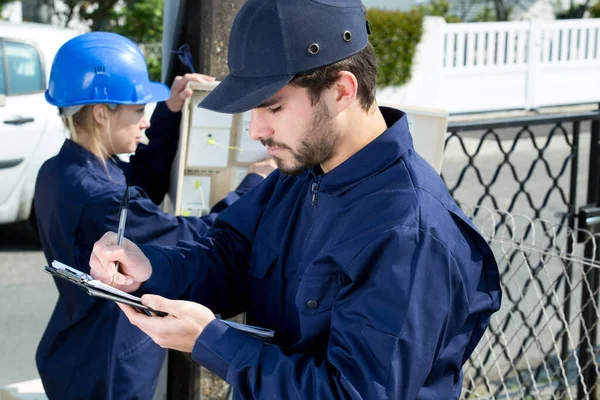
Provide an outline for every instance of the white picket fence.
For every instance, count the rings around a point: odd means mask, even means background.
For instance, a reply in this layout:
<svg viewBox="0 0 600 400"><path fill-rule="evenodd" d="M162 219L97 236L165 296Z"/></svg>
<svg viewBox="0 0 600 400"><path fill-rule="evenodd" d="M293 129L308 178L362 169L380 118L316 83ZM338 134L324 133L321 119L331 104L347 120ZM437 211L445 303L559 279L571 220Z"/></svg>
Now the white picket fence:
<svg viewBox="0 0 600 400"><path fill-rule="evenodd" d="M425 20L425 31L414 60L413 77L409 83L399 88L386 88L379 91L378 100L387 102L444 108L454 113L518 109L534 109L547 106L600 102L600 19L545 21L534 20L528 21L447 24L442 18L428 16Z"/></svg>

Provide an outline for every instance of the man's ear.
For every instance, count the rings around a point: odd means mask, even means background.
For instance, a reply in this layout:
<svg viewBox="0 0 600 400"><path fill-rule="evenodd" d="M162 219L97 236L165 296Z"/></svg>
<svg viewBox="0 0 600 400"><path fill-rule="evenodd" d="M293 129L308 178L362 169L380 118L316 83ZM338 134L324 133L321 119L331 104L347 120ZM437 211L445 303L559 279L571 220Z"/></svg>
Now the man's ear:
<svg viewBox="0 0 600 400"><path fill-rule="evenodd" d="M102 104L94 104L93 107L92 112L95 122L99 125L103 127L107 125L108 121L108 111L106 106Z"/></svg>
<svg viewBox="0 0 600 400"><path fill-rule="evenodd" d="M348 71L342 71L338 73L338 78L333 86L335 97L336 95L335 102L336 112L339 113L345 110L356 100L358 89L358 83L355 75Z"/></svg>

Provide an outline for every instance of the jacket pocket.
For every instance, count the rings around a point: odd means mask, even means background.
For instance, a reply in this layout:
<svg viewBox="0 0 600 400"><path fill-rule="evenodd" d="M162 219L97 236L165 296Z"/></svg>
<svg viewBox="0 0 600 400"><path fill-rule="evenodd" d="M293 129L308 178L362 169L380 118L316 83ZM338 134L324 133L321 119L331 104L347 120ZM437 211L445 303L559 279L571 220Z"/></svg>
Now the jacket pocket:
<svg viewBox="0 0 600 400"><path fill-rule="evenodd" d="M267 326L266 324L273 324L278 321L283 321L285 314L285 306L283 290L281 260L278 253L268 246L261 244L255 242L250 255L250 263L247 275L246 285L247 289L246 298L246 303L247 319L257 325L274 328L272 325Z"/></svg>
<svg viewBox="0 0 600 400"><path fill-rule="evenodd" d="M374 358L373 359L379 366L383 374L382 376L387 378L390 369L395 348L399 339L395 336L378 330L364 323L360 331L361 335L368 347L371 351Z"/></svg>
<svg viewBox="0 0 600 400"><path fill-rule="evenodd" d="M316 315L331 309L342 286L343 282L343 274L338 273L336 274L304 274L301 278L295 300L295 305L302 314L307 315Z"/></svg>
<svg viewBox="0 0 600 400"><path fill-rule="evenodd" d="M166 354L166 350L154 343L150 337L146 336L137 343L135 347L131 347L125 352L119 354L113 362L114 369L112 399L151 399L156 389L160 373Z"/></svg>
<svg viewBox="0 0 600 400"><path fill-rule="evenodd" d="M263 244L255 242L252 248L248 273L251 276L260 279L264 279L271 268L279 260L279 254L275 251Z"/></svg>

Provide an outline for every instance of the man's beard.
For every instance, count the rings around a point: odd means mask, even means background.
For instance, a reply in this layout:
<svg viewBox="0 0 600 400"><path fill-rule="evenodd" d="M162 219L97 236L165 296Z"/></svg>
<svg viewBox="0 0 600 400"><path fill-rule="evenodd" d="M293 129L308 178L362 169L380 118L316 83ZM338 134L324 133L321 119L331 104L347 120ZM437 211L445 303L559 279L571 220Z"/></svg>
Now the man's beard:
<svg viewBox="0 0 600 400"><path fill-rule="evenodd" d="M333 155L335 150L335 146L339 137L339 132L335 129L332 118L324 103L317 103L312 121L304 136L300 142L298 151L294 152L286 145L278 143L270 139L262 141L263 145L272 146L276 146L289 151L292 155L294 161L294 165L285 165L281 158L274 156L273 157L280 171L285 174L295 176L316 165L321 164L329 160Z"/></svg>

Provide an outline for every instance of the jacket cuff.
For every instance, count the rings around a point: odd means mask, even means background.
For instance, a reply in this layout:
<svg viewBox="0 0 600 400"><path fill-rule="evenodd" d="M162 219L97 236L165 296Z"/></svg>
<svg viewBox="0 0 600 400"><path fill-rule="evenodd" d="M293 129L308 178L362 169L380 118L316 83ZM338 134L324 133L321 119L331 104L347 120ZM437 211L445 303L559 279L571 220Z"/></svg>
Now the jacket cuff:
<svg viewBox="0 0 600 400"><path fill-rule="evenodd" d="M165 101L157 103L150 118L151 127L147 129L146 134L149 140L154 139L160 140L160 138L168 138L172 136L175 128L177 133L176 133L179 138L179 131L177 127L179 124L182 112L172 112L167 106Z"/></svg>
<svg viewBox="0 0 600 400"><path fill-rule="evenodd" d="M141 285L141 287L137 290L142 293L153 294L157 294L169 298L169 288L171 287L172 275L172 270L169 258L166 255L159 246L149 245L141 245L139 247L148 259L152 267L152 273L149 279Z"/></svg>
<svg viewBox="0 0 600 400"><path fill-rule="evenodd" d="M155 114L162 119L165 118L177 118L181 115L181 111L176 112L172 112L168 107L166 104L166 101L162 101L157 103L155 108L151 117L151 119Z"/></svg>
<svg viewBox="0 0 600 400"><path fill-rule="evenodd" d="M253 339L249 336L229 326L220 320L216 319L208 324L198 338L192 352L192 359L220 377L221 379L226 380L227 373L229 365L244 346Z"/></svg>

